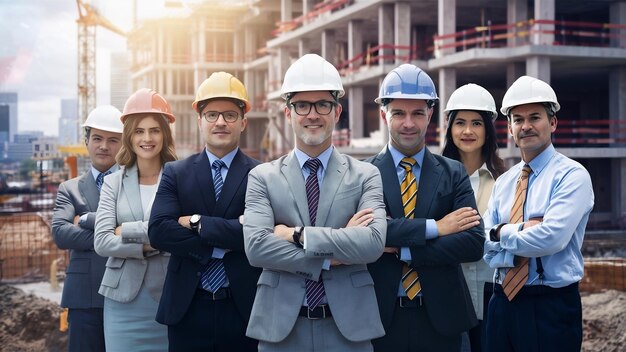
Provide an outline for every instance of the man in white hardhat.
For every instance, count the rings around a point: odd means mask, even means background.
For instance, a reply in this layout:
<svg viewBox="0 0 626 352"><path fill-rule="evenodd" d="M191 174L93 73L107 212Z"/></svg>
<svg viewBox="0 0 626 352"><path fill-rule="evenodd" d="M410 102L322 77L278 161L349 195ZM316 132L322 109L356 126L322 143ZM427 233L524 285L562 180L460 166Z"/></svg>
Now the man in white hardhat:
<svg viewBox="0 0 626 352"><path fill-rule="evenodd" d="M115 106L103 105L92 110L84 124L85 140L91 164L90 169L82 175L59 185L52 222L52 236L59 249L70 249L70 260L66 273L61 306L69 309L69 334L68 351L105 351L103 323L103 296L97 293L105 270L106 258L101 257L94 252L94 232L95 216L99 201L99 193L105 176L119 169L114 159L122 144L121 140L123 125L120 120L122 114Z"/></svg>
<svg viewBox="0 0 626 352"><path fill-rule="evenodd" d="M264 269L259 279L256 296L246 335L259 340L259 351L372 351L371 339L384 335L378 311L372 278L365 264L375 261L382 253L387 232L380 174L375 167L339 153L332 145L332 132L343 110L338 100L344 93L339 73L334 66L318 55L306 54L293 64L286 72L281 92L286 101L285 114L294 131L295 147L291 153L272 162L259 165L249 173L244 226L244 247L250 263Z"/></svg>
<svg viewBox="0 0 626 352"><path fill-rule="evenodd" d="M595 201L590 175L582 165L557 152L550 140L557 127L557 113L560 108L555 92L547 83L533 77L523 76L514 82L504 96L500 112L508 118L508 128L521 152L521 161L499 177L495 184L484 219L486 233L485 254L484 258L491 268L496 269L494 293L488 307L486 347L488 351L580 351L582 342L582 310L578 285L584 271L581 247L587 222Z"/></svg>

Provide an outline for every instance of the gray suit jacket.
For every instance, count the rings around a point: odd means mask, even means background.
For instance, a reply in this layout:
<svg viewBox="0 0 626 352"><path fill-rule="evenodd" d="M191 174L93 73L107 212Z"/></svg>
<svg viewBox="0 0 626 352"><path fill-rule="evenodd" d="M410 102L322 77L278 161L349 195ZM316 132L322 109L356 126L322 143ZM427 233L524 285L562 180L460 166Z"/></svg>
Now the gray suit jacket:
<svg viewBox="0 0 626 352"><path fill-rule="evenodd" d="M104 273L106 259L100 256L94 252L94 234L93 230L95 215L99 200L99 193L90 169L88 171L79 177L64 182L59 186L52 221L52 236L57 246L61 249L70 249L70 261L66 271L66 277L64 285L61 306L76 309L103 308L103 297L97 292ZM82 215L89 214L87 223L82 227L73 224L75 215Z"/></svg>
<svg viewBox="0 0 626 352"><path fill-rule="evenodd" d="M94 246L97 253L105 257L109 257L106 264L106 270L100 287L99 294L119 302L129 302L136 297L142 285L146 286L151 295L156 301L160 300L170 253L160 252L156 255L145 257L143 250L143 243L149 243L148 232L149 211L146 213L142 207L137 169L136 165L129 168L124 169L105 177L96 218ZM114 234L115 228L122 224L122 231L120 237Z"/></svg>
<svg viewBox="0 0 626 352"><path fill-rule="evenodd" d="M304 179L296 157L293 152L272 162L260 165L250 171L247 190L244 229L244 240L245 250L251 265L264 268L258 282L257 292L246 335L256 339L271 342L279 342L286 338L293 328L304 300L306 279L318 280L322 276L329 305L338 328L344 337L351 341L365 341L385 335L380 319L372 279L365 264L375 261L382 254L386 236L386 225L381 176L376 168L333 150L321 185L316 227L310 223ZM284 224L290 227L305 226L307 250L299 248L292 243L278 238L273 232L275 224ZM363 208L374 208L375 218L367 227L345 227L352 215ZM333 266L328 270L321 271L324 259L334 259L348 265Z"/></svg>

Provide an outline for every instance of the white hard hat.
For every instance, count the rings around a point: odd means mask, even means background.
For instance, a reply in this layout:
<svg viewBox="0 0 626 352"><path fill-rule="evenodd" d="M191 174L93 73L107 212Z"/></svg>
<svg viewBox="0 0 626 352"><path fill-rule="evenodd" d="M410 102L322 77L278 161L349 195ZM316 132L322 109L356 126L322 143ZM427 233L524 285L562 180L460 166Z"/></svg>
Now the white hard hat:
<svg viewBox="0 0 626 352"><path fill-rule="evenodd" d="M281 97L286 100L291 93L310 91L332 91L337 93L336 97L339 98L345 94L340 75L336 68L330 63L320 56L315 54L306 54L300 58L289 67L285 74L281 90Z"/></svg>
<svg viewBox="0 0 626 352"><path fill-rule="evenodd" d="M453 92L448 100L444 113L449 116L449 112L457 110L464 110L485 111L490 113L493 121L498 117L495 101L493 97L486 89L479 85L471 83L460 87Z"/></svg>
<svg viewBox="0 0 626 352"><path fill-rule="evenodd" d="M115 133L123 133L123 125L120 119L122 114L116 107L109 105L103 105L97 107L91 111L82 127L93 128Z"/></svg>
<svg viewBox="0 0 626 352"><path fill-rule="evenodd" d="M525 104L538 103L550 103L552 106L554 114L555 113L560 110L560 105L557 100L556 94L550 85L539 79L528 76L522 76L515 81L509 88L505 94L502 102L501 113L507 116L513 107Z"/></svg>

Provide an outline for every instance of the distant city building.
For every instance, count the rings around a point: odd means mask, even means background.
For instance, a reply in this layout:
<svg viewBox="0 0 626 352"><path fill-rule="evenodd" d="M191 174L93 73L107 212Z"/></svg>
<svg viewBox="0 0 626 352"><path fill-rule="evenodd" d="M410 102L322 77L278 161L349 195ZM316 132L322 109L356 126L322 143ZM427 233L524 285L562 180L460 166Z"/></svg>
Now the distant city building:
<svg viewBox="0 0 626 352"><path fill-rule="evenodd" d="M42 131L31 131L27 132L24 132L14 135L14 142L9 143L8 150L8 159L12 161L21 161L27 159L31 159L35 156L33 152L34 150L34 144L36 141L44 136Z"/></svg>
<svg viewBox="0 0 626 352"><path fill-rule="evenodd" d="M10 140L10 131L9 127L10 123L10 109L8 104L0 105L0 160L5 160L7 157L8 148L8 144Z"/></svg>
<svg viewBox="0 0 626 352"><path fill-rule="evenodd" d="M111 53L111 73L110 82L111 86L110 93L111 94L110 103L121 111L123 110L124 105L130 94L129 62L127 52Z"/></svg>
<svg viewBox="0 0 626 352"><path fill-rule="evenodd" d="M70 145L79 143L79 134L77 106L77 99L61 99L61 115L59 120L58 139L58 145Z"/></svg>
<svg viewBox="0 0 626 352"><path fill-rule="evenodd" d="M18 94L14 92L0 92L0 106L8 106L9 110L9 117L8 121L9 131L9 142L14 141L14 136L18 130L17 122L18 124L18 114L17 110Z"/></svg>
<svg viewBox="0 0 626 352"><path fill-rule="evenodd" d="M50 159L59 157L57 149L57 137L41 137L32 141L32 159Z"/></svg>

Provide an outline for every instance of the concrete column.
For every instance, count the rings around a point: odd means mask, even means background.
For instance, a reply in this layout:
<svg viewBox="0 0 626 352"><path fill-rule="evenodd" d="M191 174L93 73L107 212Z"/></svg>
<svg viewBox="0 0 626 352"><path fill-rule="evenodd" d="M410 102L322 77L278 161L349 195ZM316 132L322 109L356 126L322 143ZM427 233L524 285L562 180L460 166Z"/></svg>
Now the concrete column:
<svg viewBox="0 0 626 352"><path fill-rule="evenodd" d="M456 32L456 0L438 0L438 7L437 11L438 15L438 35L450 34ZM442 49L435 51L435 57L437 58L453 53L456 51L454 47L449 47L451 48ZM447 44L451 42L448 40L442 43Z"/></svg>
<svg viewBox="0 0 626 352"><path fill-rule="evenodd" d="M550 58L545 56L533 56L526 59L526 69L527 75L541 79L549 84L551 79L551 67Z"/></svg>
<svg viewBox="0 0 626 352"><path fill-rule="evenodd" d="M360 20L350 20L348 28L348 60L352 60L356 56L363 53L363 22ZM362 60L357 60L350 64L350 69L354 70L358 69L361 64Z"/></svg>
<svg viewBox="0 0 626 352"><path fill-rule="evenodd" d="M244 43L243 34L242 30L235 30L233 33L233 51L233 55L232 62L244 62L243 57L243 49Z"/></svg>
<svg viewBox="0 0 626 352"><path fill-rule="evenodd" d="M305 38L301 38L298 43L298 49L299 57L301 57L306 54L309 53L310 42L309 39Z"/></svg>
<svg viewBox="0 0 626 352"><path fill-rule="evenodd" d="M622 98L626 96L626 64L611 70L609 76L609 118L611 122L610 127L610 137L615 138L619 138L620 134L618 122L623 122L626 118L626 99ZM611 164L612 174L610 187L612 196L611 203L614 218L626 220L626 185L623 183L626 178L626 158L612 159ZM626 142L622 141L613 145L616 147L626 147Z"/></svg>
<svg viewBox="0 0 626 352"><path fill-rule="evenodd" d="M291 21L293 17L293 5L292 0L281 0L280 6L281 14L281 20L282 22Z"/></svg>
<svg viewBox="0 0 626 352"><path fill-rule="evenodd" d="M256 53L257 44L256 27L246 26L244 33L245 34L244 39L244 62L255 60L257 56Z"/></svg>
<svg viewBox="0 0 626 352"><path fill-rule="evenodd" d="M364 115L363 92L363 88L361 87L353 86L348 89L349 107L349 122L350 134L352 138L364 138Z"/></svg>
<svg viewBox="0 0 626 352"><path fill-rule="evenodd" d="M165 38L164 34L163 29L162 27L159 27L157 31L156 41L155 46L156 51L155 54L156 62L159 63L164 63L165 61L164 48L164 42Z"/></svg>
<svg viewBox="0 0 626 352"><path fill-rule="evenodd" d="M528 0L508 0L507 7L507 24L513 24L519 22L528 20ZM529 43L528 37L522 37L518 36L520 32L524 31L528 28L521 28L515 27L510 30L516 35L508 38L507 41L508 47L517 46Z"/></svg>
<svg viewBox="0 0 626 352"><path fill-rule="evenodd" d="M444 68L439 70L439 84L438 89L439 103L438 101L439 109L439 141L440 148L443 148L445 137L446 126L445 105L447 103L448 99L457 87L456 68Z"/></svg>
<svg viewBox="0 0 626 352"><path fill-rule="evenodd" d="M378 14L378 45L392 45L394 42L394 9L393 4L384 4L379 7ZM380 58L377 64L382 65L392 63L393 61L389 59L393 54L393 50L388 48L378 50Z"/></svg>
<svg viewBox="0 0 626 352"><path fill-rule="evenodd" d="M610 18L610 24L626 25L626 2L620 2L618 3L611 3L609 12ZM611 47L621 48L626 47L626 39L623 34L624 29L619 29L611 29L611 34L617 36L621 35L621 37L611 38Z"/></svg>
<svg viewBox="0 0 626 352"><path fill-rule="evenodd" d="M507 64L507 79L505 92L519 77L526 75L526 67L525 63L521 62L515 62ZM515 142L513 138L510 134L507 134L507 155L516 155L516 147ZM501 106L501 102L496 101L496 106ZM509 162L508 167L512 166L513 162Z"/></svg>
<svg viewBox="0 0 626 352"><path fill-rule="evenodd" d="M535 20L555 20L555 0L535 0L534 16ZM535 33L532 37L533 38L532 45L553 45L554 41L554 34ZM535 25L533 29L536 31L554 31L554 25L549 25L543 24L541 25Z"/></svg>
<svg viewBox="0 0 626 352"><path fill-rule="evenodd" d="M411 18L410 3L406 2L396 2L394 8L394 44L397 46L410 46L411 42ZM409 62L410 53L410 49L399 49L395 48L395 61L396 65L403 63Z"/></svg>
<svg viewBox="0 0 626 352"><path fill-rule="evenodd" d="M336 61L335 31L333 30L323 30L321 38L321 56L331 63L335 65Z"/></svg>
<svg viewBox="0 0 626 352"><path fill-rule="evenodd" d="M199 21L199 30L197 40L198 50L198 54L197 58L199 63L203 63L205 62L206 52L206 31L204 18Z"/></svg>
<svg viewBox="0 0 626 352"><path fill-rule="evenodd" d="M304 19L303 23L307 23L310 21L307 19L307 15L313 8L314 4L314 0L302 0L302 14Z"/></svg>

